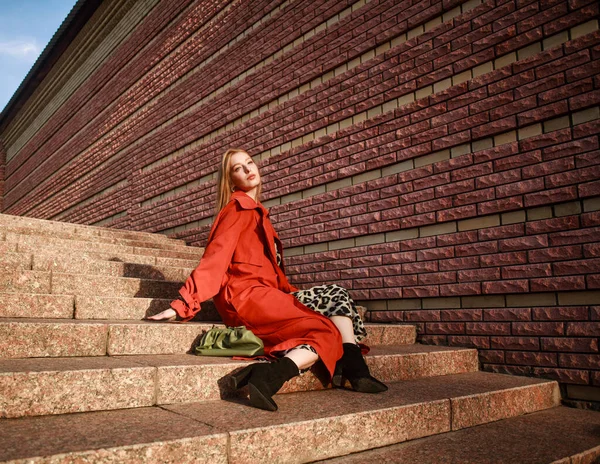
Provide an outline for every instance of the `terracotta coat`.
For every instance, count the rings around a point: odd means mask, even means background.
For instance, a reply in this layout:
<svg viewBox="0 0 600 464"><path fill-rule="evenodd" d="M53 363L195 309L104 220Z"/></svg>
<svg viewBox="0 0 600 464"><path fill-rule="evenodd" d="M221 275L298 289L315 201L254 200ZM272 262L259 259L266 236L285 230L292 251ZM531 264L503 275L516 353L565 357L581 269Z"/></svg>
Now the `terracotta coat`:
<svg viewBox="0 0 600 464"><path fill-rule="evenodd" d="M269 219L267 210L243 192L234 192L231 200L218 215L212 227L205 252L197 268L192 272L179 292L185 302L176 300L171 303L172 308L185 320L191 319L200 309L200 303L213 297L217 309L227 326L245 326L263 340L266 353L285 350L301 344L308 344L315 348L331 375L337 360L342 356L342 342L340 332L329 319L311 310L302 304L290 293L296 290L288 281L282 269L277 265L274 243L282 250L281 243Z"/></svg>

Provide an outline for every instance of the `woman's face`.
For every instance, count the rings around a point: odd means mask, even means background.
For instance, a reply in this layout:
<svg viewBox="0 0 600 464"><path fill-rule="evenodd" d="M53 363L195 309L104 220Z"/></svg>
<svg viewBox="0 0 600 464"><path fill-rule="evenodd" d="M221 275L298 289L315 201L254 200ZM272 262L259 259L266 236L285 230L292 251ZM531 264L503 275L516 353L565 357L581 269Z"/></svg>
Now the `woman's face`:
<svg viewBox="0 0 600 464"><path fill-rule="evenodd" d="M237 190L241 190L255 197L256 191L261 181L257 166L249 155L243 152L237 152L232 155L230 159L230 173L232 182Z"/></svg>

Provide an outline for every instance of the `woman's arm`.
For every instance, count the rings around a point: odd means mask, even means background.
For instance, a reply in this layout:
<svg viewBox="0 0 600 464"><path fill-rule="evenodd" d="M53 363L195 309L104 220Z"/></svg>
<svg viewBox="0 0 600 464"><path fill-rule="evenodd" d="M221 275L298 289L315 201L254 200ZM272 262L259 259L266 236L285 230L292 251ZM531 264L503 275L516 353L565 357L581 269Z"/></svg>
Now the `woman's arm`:
<svg viewBox="0 0 600 464"><path fill-rule="evenodd" d="M223 209L215 221L214 229L211 233L209 241L199 264L187 279L185 283L179 292L183 300L172 301L171 306L183 320L190 320L200 309L200 303L214 297L219 291L225 274L229 266L241 233L255 224L255 211L241 209L237 202L232 202Z"/></svg>

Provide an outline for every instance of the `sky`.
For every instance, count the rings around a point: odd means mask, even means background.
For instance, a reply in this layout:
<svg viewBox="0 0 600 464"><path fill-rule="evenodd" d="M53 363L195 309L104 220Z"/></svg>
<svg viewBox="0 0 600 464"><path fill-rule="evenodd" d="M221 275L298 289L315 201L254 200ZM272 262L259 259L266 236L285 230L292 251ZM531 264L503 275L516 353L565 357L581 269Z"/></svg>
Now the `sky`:
<svg viewBox="0 0 600 464"><path fill-rule="evenodd" d="M0 112L4 108L52 37L75 4L77 0L0 0Z"/></svg>

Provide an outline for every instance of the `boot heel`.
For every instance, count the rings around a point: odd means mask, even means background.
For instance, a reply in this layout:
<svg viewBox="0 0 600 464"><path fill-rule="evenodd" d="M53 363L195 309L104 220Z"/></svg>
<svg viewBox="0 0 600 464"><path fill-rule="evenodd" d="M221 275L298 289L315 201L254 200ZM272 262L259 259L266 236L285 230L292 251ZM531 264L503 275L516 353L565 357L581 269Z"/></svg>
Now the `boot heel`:
<svg viewBox="0 0 600 464"><path fill-rule="evenodd" d="M343 376L342 374L337 374L336 372L332 378L332 386L335 388L342 388L345 384L346 380Z"/></svg>
<svg viewBox="0 0 600 464"><path fill-rule="evenodd" d="M235 389L241 388L248 384L249 379L253 369L253 365L249 365L231 376L233 380L233 385Z"/></svg>

